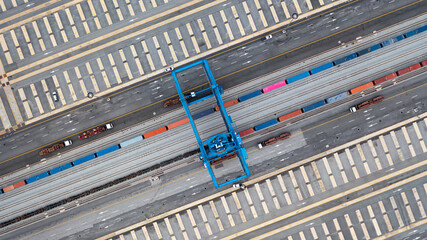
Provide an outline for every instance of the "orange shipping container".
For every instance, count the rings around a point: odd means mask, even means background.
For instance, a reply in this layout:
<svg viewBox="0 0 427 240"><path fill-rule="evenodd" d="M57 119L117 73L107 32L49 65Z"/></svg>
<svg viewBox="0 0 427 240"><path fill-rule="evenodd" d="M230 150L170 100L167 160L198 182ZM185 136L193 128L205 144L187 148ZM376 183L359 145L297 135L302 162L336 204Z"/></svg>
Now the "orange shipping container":
<svg viewBox="0 0 427 240"><path fill-rule="evenodd" d="M229 101L225 103L224 104L225 108L229 107L238 103L238 99L234 99L234 100ZM217 105L215 108L215 111L219 111L219 107Z"/></svg>
<svg viewBox="0 0 427 240"><path fill-rule="evenodd" d="M12 186L14 186L14 189L21 187L27 184L25 182L23 179L23 181L16 183Z"/></svg>
<svg viewBox="0 0 427 240"><path fill-rule="evenodd" d="M350 90L350 94L354 94L358 92L362 91L373 86L374 85L373 82L368 82L370 83L364 84L362 85L357 87Z"/></svg>
<svg viewBox="0 0 427 240"><path fill-rule="evenodd" d="M14 189L14 186L12 185L8 186L4 188L3 189L4 194L5 193Z"/></svg>
<svg viewBox="0 0 427 240"><path fill-rule="evenodd" d="M398 74L399 76L407 73L411 71L410 67L409 67L402 69L398 71Z"/></svg>
<svg viewBox="0 0 427 240"><path fill-rule="evenodd" d="M422 64L421 62L422 66L427 66L427 60L423 61Z"/></svg>
<svg viewBox="0 0 427 240"><path fill-rule="evenodd" d="M189 118L185 118L185 119L180 120L176 122L172 123L168 125L167 124L167 129L169 129L169 130L173 128L175 128L179 126L183 125L189 122Z"/></svg>
<svg viewBox="0 0 427 240"><path fill-rule="evenodd" d="M252 128L239 132L239 135L242 137L250 134L254 132L254 130L255 129Z"/></svg>
<svg viewBox="0 0 427 240"><path fill-rule="evenodd" d="M144 134L144 139L147 139L148 138L164 132L167 130L166 127L161 127L161 128L154 130L148 133Z"/></svg>
<svg viewBox="0 0 427 240"><path fill-rule="evenodd" d="M299 109L295 111L284 115L280 117L279 118L279 122L281 122L294 117L298 115L302 114L302 113L301 109Z"/></svg>

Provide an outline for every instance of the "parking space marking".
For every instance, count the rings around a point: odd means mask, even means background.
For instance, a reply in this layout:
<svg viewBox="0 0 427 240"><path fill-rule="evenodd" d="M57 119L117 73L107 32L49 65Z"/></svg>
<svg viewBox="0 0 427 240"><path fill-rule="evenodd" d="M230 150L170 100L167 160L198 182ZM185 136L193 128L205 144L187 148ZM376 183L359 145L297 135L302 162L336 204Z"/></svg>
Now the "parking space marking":
<svg viewBox="0 0 427 240"><path fill-rule="evenodd" d="M412 157L415 157L416 155L416 154L411 141L408 134L407 130L405 126L404 125L401 129L404 135L404 137L408 146L409 149Z"/></svg>
<svg viewBox="0 0 427 240"><path fill-rule="evenodd" d="M131 16L135 16L135 14L132 6L129 0L126 0L127 5L129 13Z"/></svg>
<svg viewBox="0 0 427 240"><path fill-rule="evenodd" d="M273 18L275 22L275 23L279 23L279 19L277 15L276 11L273 4L272 6L271 4L270 9L270 10L273 16Z"/></svg>
<svg viewBox="0 0 427 240"><path fill-rule="evenodd" d="M27 45L31 55L35 55L34 49L32 45L31 40L29 37L27 29L25 25L23 25L22 27L21 25L21 30L24 36L24 38L27 43Z"/></svg>
<svg viewBox="0 0 427 240"><path fill-rule="evenodd" d="M309 179L304 166L300 166L300 171L306 184L307 189L308 189L310 196L314 196L314 192L309 180Z"/></svg>
<svg viewBox="0 0 427 240"><path fill-rule="evenodd" d="M74 101L77 101L77 97L75 93L74 89L71 83L69 84L68 85L70 92L71 95Z"/></svg>
<svg viewBox="0 0 427 240"><path fill-rule="evenodd" d="M23 92L23 88L19 88L18 91L19 95L21 99L21 101L25 101L26 100L26 96L24 90Z"/></svg>
<svg viewBox="0 0 427 240"><path fill-rule="evenodd" d="M144 236L146 240L151 240L148 232L145 226L142 226L141 228L143 232Z"/></svg>
<svg viewBox="0 0 427 240"><path fill-rule="evenodd" d="M282 0L281 5L287 19L289 19L291 17L288 9L284 0L283 2Z"/></svg>
<svg viewBox="0 0 427 240"><path fill-rule="evenodd" d="M0 0L0 6L2 10L2 12L6 12L7 10L5 4L3 0Z"/></svg>
<svg viewBox="0 0 427 240"><path fill-rule="evenodd" d="M185 240L189 240L188 235L186 231L180 215L179 213L176 213L175 216L178 222L178 224L180 228L181 232L183 235Z"/></svg>
<svg viewBox="0 0 427 240"><path fill-rule="evenodd" d="M392 138L394 144L397 152L398 152L399 157L401 161L404 161L404 157L402 151L401 151L399 143L396 136L395 131L391 131L390 134Z"/></svg>
<svg viewBox="0 0 427 240"><path fill-rule="evenodd" d="M386 224L387 228L387 229L389 232L393 231L393 228L389 218L383 202L383 201L380 200L378 203L382 214L383 214L383 218Z"/></svg>
<svg viewBox="0 0 427 240"><path fill-rule="evenodd" d="M332 223L333 221L336 230L338 234L339 239L341 240L345 240L344 236L343 236L341 228L337 219L338 218L333 218Z"/></svg>
<svg viewBox="0 0 427 240"><path fill-rule="evenodd" d="M414 128L417 136L419 140L419 141L424 153L427 152L427 149L424 141L418 126L417 122L414 122L413 125Z"/></svg>
<svg viewBox="0 0 427 240"><path fill-rule="evenodd" d="M325 225L327 224L323 222L321 225L322 227L322 229L324 233L327 237L328 240L331 239L330 236L328 236L330 233L327 225Z"/></svg>
<svg viewBox="0 0 427 240"><path fill-rule="evenodd" d="M382 166L378 157L378 155L374 146L372 139L368 140L368 145L373 156L378 170L381 170L382 168Z"/></svg>
<svg viewBox="0 0 427 240"><path fill-rule="evenodd" d="M223 231L224 229L218 213L214 203L211 199L209 202L209 204L210 206L215 218L216 218L216 221L220 231Z"/></svg>
<svg viewBox="0 0 427 240"><path fill-rule="evenodd" d="M277 178L281 187L283 193L285 197L287 204L290 205L292 204L292 202L290 198L289 194L285 185L282 177L280 173L279 175L278 173Z"/></svg>
<svg viewBox="0 0 427 240"><path fill-rule="evenodd" d="M337 186L334 176L330 168L330 166L328 162L328 159L325 157L323 157L322 160L325 167L327 171L327 173L329 176L331 183L333 187L334 188L338 187Z"/></svg>
<svg viewBox="0 0 427 240"><path fill-rule="evenodd" d="M213 234L207 218L202 205L198 205L198 208L204 222L206 230L208 234L208 235L212 235Z"/></svg>
<svg viewBox="0 0 427 240"><path fill-rule="evenodd" d="M19 43L16 35L14 30L11 30L10 33L12 37L12 39L13 41L19 56L20 60L23 60L24 58L21 48L19 45Z"/></svg>
<svg viewBox="0 0 427 240"><path fill-rule="evenodd" d="M58 88L57 91L61 101L62 105L66 105L66 102L61 88Z"/></svg>
<svg viewBox="0 0 427 240"><path fill-rule="evenodd" d="M231 6L231 9L234 17L239 29L241 36L245 36L246 34L243 27L237 11L235 6Z"/></svg>
<svg viewBox="0 0 427 240"><path fill-rule="evenodd" d="M193 229L197 238L197 239L201 239L201 236L195 221L192 213L191 209L187 209L187 214L189 217L189 219L193 227Z"/></svg>
<svg viewBox="0 0 427 240"><path fill-rule="evenodd" d="M325 187L321 178L321 176L317 167L316 162L317 161L312 161L311 164L313 170L318 183L320 188L322 192L325 192L326 191Z"/></svg>
<svg viewBox="0 0 427 240"><path fill-rule="evenodd" d="M259 9L258 12L260 16L260 18L262 22L264 27L267 28L268 26L268 24L265 17L262 9Z"/></svg>
<svg viewBox="0 0 427 240"><path fill-rule="evenodd" d="M156 233L158 238L161 239L162 239L162 234L161 233L157 222L153 222L153 227L154 225L155 231Z"/></svg>
<svg viewBox="0 0 427 240"><path fill-rule="evenodd" d="M32 91L33 96L36 97L38 95L37 92L37 91L34 84L32 82L30 85L30 88Z"/></svg>
<svg viewBox="0 0 427 240"><path fill-rule="evenodd" d="M215 21L212 14L209 14L209 16L210 22L212 26L218 42L220 46L223 42L220 34Z"/></svg>
<svg viewBox="0 0 427 240"><path fill-rule="evenodd" d="M124 53L123 49L119 49L119 53L121 57L121 59L123 63L127 74L130 80L134 79L133 78L133 75L128 63L127 59ZM109 83L108 84L109 86Z"/></svg>
<svg viewBox="0 0 427 240"><path fill-rule="evenodd" d="M337 165L341 173L342 178L344 183L348 183L348 179L346 175L345 170L343 166L340 158L337 152L335 152L334 155L335 160L337 163Z"/></svg>
<svg viewBox="0 0 427 240"><path fill-rule="evenodd" d="M12 127L11 123L10 122L9 117L7 113L4 105L3 102L0 97L0 119L2 123L4 129L7 129Z"/></svg>
<svg viewBox="0 0 427 240"><path fill-rule="evenodd" d="M248 188L245 188L244 190L245 196L247 200L250 207L251 212L254 218L257 218L258 216L252 200L250 194L248 190Z"/></svg>
<svg viewBox="0 0 427 240"><path fill-rule="evenodd" d="M313 7L310 0L306 0L307 5L309 10L312 10L313 8Z"/></svg>
<svg viewBox="0 0 427 240"><path fill-rule="evenodd" d="M50 94L50 92L47 92L45 93L49 103L49 105L52 111L53 110L55 109L55 106Z"/></svg>
<svg viewBox="0 0 427 240"><path fill-rule="evenodd" d="M225 197L223 196L220 197L220 198L226 213L231 226L234 227L235 225L235 223L230 211L229 206L228 208L228 204Z"/></svg>
<svg viewBox="0 0 427 240"><path fill-rule="evenodd" d="M224 10L220 10L220 14L226 29L228 36L230 40L230 41L234 40L234 36L232 32L227 18L225 14Z"/></svg>
<svg viewBox="0 0 427 240"><path fill-rule="evenodd" d="M246 1L243 1L242 3L245 10L245 12L247 16L253 32L257 31L257 30L256 26L254 22L251 14L247 4Z"/></svg>
<svg viewBox="0 0 427 240"><path fill-rule="evenodd" d="M266 182L271 196L273 200L274 206L275 204L276 209L280 209L280 205L276 196L276 194L273 187L270 179L267 179Z"/></svg>
<svg viewBox="0 0 427 240"><path fill-rule="evenodd" d="M246 218L241 206L239 199L236 193L237 192L232 192L232 196L237 208L242 221L242 222L246 222Z"/></svg>
<svg viewBox="0 0 427 240"><path fill-rule="evenodd" d="M364 236L365 239L370 239L370 236L366 226L362 215L359 209L358 208L355 212L358 220L361 226Z"/></svg>
<svg viewBox="0 0 427 240"><path fill-rule="evenodd" d="M168 231L170 236L175 237L171 235L174 235L174 233L171 225L170 224L169 218L167 217L163 219L165 220L164 221L166 225Z"/></svg>
<svg viewBox="0 0 427 240"><path fill-rule="evenodd" d="M316 231L314 227L310 227L310 231L314 239L317 240L318 238L317 232Z"/></svg>
<svg viewBox="0 0 427 240"><path fill-rule="evenodd" d="M155 9L157 6L156 0L151 0L152 5Z"/></svg>
<svg viewBox="0 0 427 240"><path fill-rule="evenodd" d="M34 96L36 97L34 98L38 107L40 114L44 114L44 110L41 104L40 100L38 96Z"/></svg>
<svg viewBox="0 0 427 240"><path fill-rule="evenodd" d="M391 166L395 163L392 160L391 156L389 152L388 148L383 135L380 135L379 138L380 141L382 146L388 162L389 166Z"/></svg>
<svg viewBox="0 0 427 240"><path fill-rule="evenodd" d="M10 53L6 42L4 38L3 34L0 34L0 44L4 52L5 57L8 64L12 64L13 62L13 60Z"/></svg>
<svg viewBox="0 0 427 240"><path fill-rule="evenodd" d="M356 145L357 151L359 154L361 158L361 160L367 174L368 176L371 172L370 168L366 160L366 158L364 154L363 150L360 144L360 143Z"/></svg>
<svg viewBox="0 0 427 240"><path fill-rule="evenodd" d="M358 239L352 223L350 218L348 214L345 214L344 217L349 230L353 240L357 240Z"/></svg>
<svg viewBox="0 0 427 240"><path fill-rule="evenodd" d="M138 1L142 12L146 12L146 8L142 0L140 0Z"/></svg>
<svg viewBox="0 0 427 240"><path fill-rule="evenodd" d="M392 205L392 207L394 211L394 212L399 224L399 228L403 227L404 225L404 223L401 216L399 209L393 196L392 195L389 199Z"/></svg>
<svg viewBox="0 0 427 240"><path fill-rule="evenodd" d="M411 223L414 223L415 221L415 219L410 205L405 192L401 192L401 196L407 212L410 219Z"/></svg>
<svg viewBox="0 0 427 240"><path fill-rule="evenodd" d="M370 218L371 222L374 226L374 228L376 232L377 236L381 236L382 234L382 233L379 227L378 222L376 218L371 205L368 205L367 208Z"/></svg>
<svg viewBox="0 0 427 240"><path fill-rule="evenodd" d="M117 82L120 84L122 83L121 78L116 65L113 57L111 53L110 53L107 55L111 66L112 66L113 71ZM142 70L142 65L141 68ZM133 46L132 44L131 46Z"/></svg>
<svg viewBox="0 0 427 240"><path fill-rule="evenodd" d="M202 33L202 35L206 44L207 48L210 49L212 48L210 41L206 32L205 28L201 19L197 19L198 25Z"/></svg>
<svg viewBox="0 0 427 240"><path fill-rule="evenodd" d="M425 210L423 206L423 204L418 193L417 189L415 188L416 187L412 188L412 191L415 199L417 203L417 205L420 211L421 217L422 218L426 218L427 216Z"/></svg>
<svg viewBox="0 0 427 240"><path fill-rule="evenodd" d="M298 2L298 0L293 0L293 2L298 14L301 14L302 12Z"/></svg>
<svg viewBox="0 0 427 240"><path fill-rule="evenodd" d="M263 194L260 188L259 183L255 183L257 184L254 184L256 191L261 202L261 204L266 215L267 214L269 213L269 210L264 198Z"/></svg>
<svg viewBox="0 0 427 240"><path fill-rule="evenodd" d="M136 234L134 230L133 231L132 229L131 234L133 240L138 240Z"/></svg>

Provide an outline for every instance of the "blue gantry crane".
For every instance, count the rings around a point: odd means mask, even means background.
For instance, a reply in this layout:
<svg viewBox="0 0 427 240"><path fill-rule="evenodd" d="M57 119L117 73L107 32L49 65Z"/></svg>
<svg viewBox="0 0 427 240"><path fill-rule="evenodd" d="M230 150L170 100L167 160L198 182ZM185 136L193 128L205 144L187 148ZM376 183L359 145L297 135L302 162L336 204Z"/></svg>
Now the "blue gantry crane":
<svg viewBox="0 0 427 240"><path fill-rule="evenodd" d="M251 175L247 165L246 160L248 156L236 127L231 118L227 113L221 95L223 91L221 86L218 86L209 67L207 60L204 59L186 66L172 71L172 75L179 95L179 98L188 117L201 152L200 157L208 171L216 188L218 188L238 181ZM227 130L227 132L214 135L204 141L202 141L197 129L190 111L189 106L211 97L215 97L218 107ZM207 76L210 87L197 92L192 92L190 96L185 96L181 89L180 85L177 78L177 73L178 73L201 64ZM241 164L244 174L234 179L226 181L222 183L218 183L214 174L211 163L212 162L235 152ZM205 96L210 91L213 93ZM197 98L198 95L204 97ZM191 97L192 101L188 101Z"/></svg>

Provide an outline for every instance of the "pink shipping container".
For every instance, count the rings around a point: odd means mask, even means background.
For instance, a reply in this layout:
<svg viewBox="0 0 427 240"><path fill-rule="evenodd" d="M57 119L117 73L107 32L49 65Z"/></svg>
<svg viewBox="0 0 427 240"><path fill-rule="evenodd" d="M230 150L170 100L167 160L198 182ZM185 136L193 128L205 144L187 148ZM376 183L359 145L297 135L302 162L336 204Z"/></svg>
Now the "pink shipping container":
<svg viewBox="0 0 427 240"><path fill-rule="evenodd" d="M5 193L10 191L14 189L14 187L15 186L12 185L8 186L4 188L3 189L4 194Z"/></svg>
<svg viewBox="0 0 427 240"><path fill-rule="evenodd" d="M286 83L283 79L283 81L281 81L277 83L271 85L262 89L262 92L265 93L281 87L287 84Z"/></svg>
<svg viewBox="0 0 427 240"><path fill-rule="evenodd" d="M25 184L26 186L25 180L22 181L14 184L13 183L14 189L24 186Z"/></svg>

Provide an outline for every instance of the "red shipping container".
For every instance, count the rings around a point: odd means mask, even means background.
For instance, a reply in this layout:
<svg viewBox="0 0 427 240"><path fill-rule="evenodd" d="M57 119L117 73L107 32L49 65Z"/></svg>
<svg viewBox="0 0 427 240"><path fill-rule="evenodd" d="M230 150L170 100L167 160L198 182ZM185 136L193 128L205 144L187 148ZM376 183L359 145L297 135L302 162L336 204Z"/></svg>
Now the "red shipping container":
<svg viewBox="0 0 427 240"><path fill-rule="evenodd" d="M8 186L4 188L3 189L4 194L5 193L14 189L14 186L12 185Z"/></svg>
<svg viewBox="0 0 427 240"><path fill-rule="evenodd" d="M350 90L350 94L354 94L358 92L362 91L371 87L374 85L373 82L368 82L370 83L367 83L357 87Z"/></svg>
<svg viewBox="0 0 427 240"><path fill-rule="evenodd" d="M302 113L301 109L299 109L295 111L284 115L280 117L279 118L279 122L281 122L294 117L298 115L302 114Z"/></svg>
<svg viewBox="0 0 427 240"><path fill-rule="evenodd" d="M395 73L391 73L393 74L390 74L384 77L378 79L374 81L374 84L377 85L389 80L393 79L393 78L397 77L397 74Z"/></svg>
<svg viewBox="0 0 427 240"><path fill-rule="evenodd" d="M427 60L423 61L421 64L422 66L426 66L427 64Z"/></svg>
<svg viewBox="0 0 427 240"><path fill-rule="evenodd" d="M225 108L229 107L238 103L238 99L234 99L234 100L229 101L225 103L224 104ZM217 105L215 108L215 111L219 111L219 107Z"/></svg>
<svg viewBox="0 0 427 240"><path fill-rule="evenodd" d="M23 179L23 181L13 184L14 188L15 189L23 186L27 184L25 182Z"/></svg>
<svg viewBox="0 0 427 240"><path fill-rule="evenodd" d="M144 139L147 139L148 138L164 132L167 130L165 126L163 127L162 127L158 129L152 131L148 133L144 134Z"/></svg>
<svg viewBox="0 0 427 240"><path fill-rule="evenodd" d="M415 69L421 68L421 64L420 63L416 63L418 64L415 64L409 67L410 69L410 71L417 70Z"/></svg>
<svg viewBox="0 0 427 240"><path fill-rule="evenodd" d="M402 69L398 71L398 75L400 76L407 73L411 71L410 68L411 67L407 67L407 68Z"/></svg>
<svg viewBox="0 0 427 240"><path fill-rule="evenodd" d="M252 128L239 132L240 137L242 137L250 134L254 132L254 130L255 129Z"/></svg>
<svg viewBox="0 0 427 240"><path fill-rule="evenodd" d="M189 122L189 118L185 118L185 119L180 120L176 122L172 123L168 125L167 124L167 129L170 129L175 128L179 126L183 125Z"/></svg>

